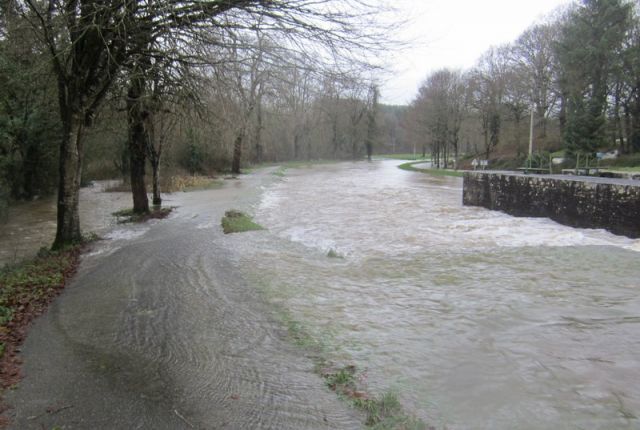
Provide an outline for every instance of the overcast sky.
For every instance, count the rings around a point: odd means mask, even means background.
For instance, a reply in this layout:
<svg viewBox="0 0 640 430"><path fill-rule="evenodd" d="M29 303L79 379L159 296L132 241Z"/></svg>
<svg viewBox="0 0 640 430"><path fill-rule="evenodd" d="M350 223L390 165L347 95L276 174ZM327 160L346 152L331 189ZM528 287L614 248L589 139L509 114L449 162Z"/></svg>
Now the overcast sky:
<svg viewBox="0 0 640 430"><path fill-rule="evenodd" d="M383 104L408 104L414 97L420 84L430 72L443 67L460 68L471 67L482 53L491 46L513 41L530 25L559 6L571 2L571 0L397 0L396 4L412 21L401 30L400 37L407 40L412 40L412 47L406 50L393 59L394 69L392 76L381 88Z"/></svg>

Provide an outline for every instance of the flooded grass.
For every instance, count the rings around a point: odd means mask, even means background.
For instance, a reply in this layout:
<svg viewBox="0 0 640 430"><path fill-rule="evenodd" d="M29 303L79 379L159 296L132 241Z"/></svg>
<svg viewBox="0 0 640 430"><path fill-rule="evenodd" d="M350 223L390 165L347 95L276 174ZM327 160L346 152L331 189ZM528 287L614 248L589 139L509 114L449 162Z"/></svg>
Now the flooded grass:
<svg viewBox="0 0 640 430"><path fill-rule="evenodd" d="M327 253L327 257L329 258L340 259L344 259L344 256L340 254L335 250L333 249L329 249L329 250Z"/></svg>
<svg viewBox="0 0 640 430"><path fill-rule="evenodd" d="M223 181L214 177L194 175L196 176L172 176L169 180L167 185L164 189L169 193L176 192L184 192L201 191L220 188L224 183Z"/></svg>
<svg viewBox="0 0 640 430"><path fill-rule="evenodd" d="M162 180L160 186L162 193L202 191L207 190L221 188L224 182L216 177L197 175L174 175ZM124 181L106 188L104 192L131 192L131 187L129 183ZM151 180L147 177L146 182L148 192L151 192Z"/></svg>
<svg viewBox="0 0 640 430"><path fill-rule="evenodd" d="M118 224L129 223L142 223L147 221L151 219L163 219L167 217L176 207L154 207L147 213L137 213L132 210L134 209L126 209L114 212L111 214L118 219Z"/></svg>
<svg viewBox="0 0 640 430"><path fill-rule="evenodd" d="M426 168L418 168L413 166L422 162L422 161L418 162L413 162L403 163L397 167L403 170L424 173L436 176L443 176L462 177L464 172L460 171L447 169Z"/></svg>
<svg viewBox="0 0 640 430"><path fill-rule="evenodd" d="M314 360L316 373L323 378L327 387L336 393L338 397L363 414L366 427L378 430L429 430L433 428L426 425L423 421L408 414L404 411L396 393L389 391L379 396L373 395L367 392L363 382L364 374L358 371L357 367L351 364L339 366L334 365L328 361L329 349L324 341L312 334L304 325L293 318L290 312L280 308L275 314L286 327L289 339L298 347L304 350L310 358Z"/></svg>
<svg viewBox="0 0 640 430"><path fill-rule="evenodd" d="M250 216L238 210L230 210L225 212L225 216L223 217L221 222L224 233L227 234L245 232L249 231L264 230L264 227L254 222Z"/></svg>
<svg viewBox="0 0 640 430"><path fill-rule="evenodd" d="M273 175L279 177L284 177L286 172L287 168L286 166L282 166L278 168L278 169L271 173Z"/></svg>

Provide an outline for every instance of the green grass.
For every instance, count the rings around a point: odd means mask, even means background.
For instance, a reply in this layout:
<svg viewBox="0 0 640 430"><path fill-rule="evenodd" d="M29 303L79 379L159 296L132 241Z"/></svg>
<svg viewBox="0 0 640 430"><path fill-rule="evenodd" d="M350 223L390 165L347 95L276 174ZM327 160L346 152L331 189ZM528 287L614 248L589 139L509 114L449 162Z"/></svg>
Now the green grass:
<svg viewBox="0 0 640 430"><path fill-rule="evenodd" d="M145 222L151 219L163 219L167 217L176 207L152 207L149 213L137 213L132 210L134 209L125 209L111 213L118 219L118 223L138 223Z"/></svg>
<svg viewBox="0 0 640 430"><path fill-rule="evenodd" d="M286 166L280 166L278 169L271 173L273 175L279 177L284 177L285 175L285 173L288 167Z"/></svg>
<svg viewBox="0 0 640 430"><path fill-rule="evenodd" d="M326 345L317 338L311 335L304 325L294 319L289 312L280 310L279 314L279 318L284 325L286 326L289 337L296 346L314 352L316 357L320 357L320 355L326 351Z"/></svg>
<svg viewBox="0 0 640 430"><path fill-rule="evenodd" d="M405 413L396 393L389 391L380 396L371 396L359 387L356 366L349 365L342 368L322 373L326 385L332 390L337 393L339 397L347 401L356 409L364 413L366 426L377 430L406 429L424 430L428 428L423 421Z"/></svg>
<svg viewBox="0 0 640 430"><path fill-rule="evenodd" d="M638 168L640 165L640 152L629 154L624 154L615 159L611 159L603 160L599 163L601 168L609 168L613 170L617 170L620 168Z"/></svg>
<svg viewBox="0 0 640 430"><path fill-rule="evenodd" d="M302 160L294 161L272 162L267 162L251 165L241 170L246 173L252 172L257 169L271 167L277 167L282 168L283 171L290 168L311 168L318 165L322 165L339 163L348 160L341 160L337 159L333 160L323 159L318 159L314 160Z"/></svg>
<svg viewBox="0 0 640 430"><path fill-rule="evenodd" d="M606 166L601 168L614 171L628 172L635 173L635 172L639 172L640 174L640 166L630 167L620 167L610 166Z"/></svg>
<svg viewBox="0 0 640 430"><path fill-rule="evenodd" d="M446 169L442 169L428 168L427 169L414 167L414 164L418 164L422 162L410 162L404 163L397 167L403 170L424 173L436 176L443 176L462 177L464 172L460 171Z"/></svg>
<svg viewBox="0 0 640 430"><path fill-rule="evenodd" d="M244 213L236 210L228 210L225 214L221 222L223 230L225 234L245 232L247 231L264 230L263 227L253 221L251 217Z"/></svg>
<svg viewBox="0 0 640 430"><path fill-rule="evenodd" d="M406 153L402 154L384 154L376 155L375 158L387 159L406 160L410 160L414 161L417 160L430 160L429 156L424 157L423 158L421 154L413 154Z"/></svg>
<svg viewBox="0 0 640 430"><path fill-rule="evenodd" d="M186 192L203 191L222 188L224 181L216 179L210 179L209 181L195 185L186 187L181 191Z"/></svg>

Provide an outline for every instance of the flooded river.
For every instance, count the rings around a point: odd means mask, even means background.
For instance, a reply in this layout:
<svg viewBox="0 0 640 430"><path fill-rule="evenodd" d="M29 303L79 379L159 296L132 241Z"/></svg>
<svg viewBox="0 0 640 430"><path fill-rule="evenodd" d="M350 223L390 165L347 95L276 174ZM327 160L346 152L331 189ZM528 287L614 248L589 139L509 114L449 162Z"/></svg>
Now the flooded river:
<svg viewBox="0 0 640 430"><path fill-rule="evenodd" d="M9 397L16 429L69 424L70 428L357 428L359 418L333 395L313 373L313 363L284 339L285 330L272 314L281 308L326 344L330 360L355 364L365 372L367 386L374 392L396 391L407 410L439 429L636 429L640 427L640 242L599 231L569 228L545 219L517 218L461 204L461 179L400 171L395 160L369 163L347 163L286 170L284 178L264 173L225 183L222 189L168 196L166 204L179 206L169 219L138 226L118 226L84 258L81 270L67 290L37 323L24 346L26 380ZM251 212L269 230L224 236L220 230L220 216L231 207ZM52 416L45 407L66 408Z"/></svg>
<svg viewBox="0 0 640 430"><path fill-rule="evenodd" d="M640 243L602 231L573 229L545 219L517 218L479 208L461 206L461 179L423 175L397 170L395 162L377 162L288 171L284 180L266 190L257 209L258 219L278 240L263 235L264 243L253 243L242 251L246 265L252 266L274 301L284 304L298 318L335 346L335 354L368 369L369 386L382 391L391 388L397 392L411 411L441 429L581 429L640 428ZM330 249L344 258L326 258Z"/></svg>
<svg viewBox="0 0 640 430"><path fill-rule="evenodd" d="M7 222L0 223L0 267L18 262L26 258L33 257L41 247L50 247L55 237L56 227L56 197L48 197L34 201L18 203L9 207ZM129 208L131 204L131 193L113 192L103 192L106 187L116 184L118 181L99 181L81 189L80 204L80 213L81 225L83 232L93 232L99 235L105 235L114 228L117 221L111 214L118 210Z"/></svg>

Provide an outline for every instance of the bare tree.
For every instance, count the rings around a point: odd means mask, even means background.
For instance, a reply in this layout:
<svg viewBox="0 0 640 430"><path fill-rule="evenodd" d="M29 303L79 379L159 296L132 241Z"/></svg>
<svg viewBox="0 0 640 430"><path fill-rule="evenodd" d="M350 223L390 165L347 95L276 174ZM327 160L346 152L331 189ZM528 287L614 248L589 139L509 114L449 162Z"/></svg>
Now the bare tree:
<svg viewBox="0 0 640 430"><path fill-rule="evenodd" d="M53 248L81 240L78 206L85 128L91 124L107 93L124 65L134 70L127 94L132 154L132 186L135 201L138 195L139 204L134 204L136 210L143 211L148 209L144 204L144 173L143 164L145 157L147 132L144 127L145 113L139 102L144 96L150 60L146 58L159 55L172 56L171 52L150 50L159 39L172 39L178 41L174 46L187 46L194 40L194 29L219 28L223 22L215 18L225 14L233 14L233 25L238 31L253 26L258 17L266 17L265 28L281 32L295 44L295 40L313 40L313 48L326 58L322 52L335 52L345 48L373 48L375 40L385 35L382 31L363 30L361 26L373 16L369 13L380 8L360 0L292 0L288 1L272 0L217 0L169 2L147 2L116 0L97 2L90 0L22 0L21 7L24 19L28 20L46 45L58 85L58 95L63 136L60 143L60 156L57 230Z"/></svg>
<svg viewBox="0 0 640 430"><path fill-rule="evenodd" d="M484 144L484 156L488 160L494 148L499 144L502 121L502 111L505 89L505 77L507 69L506 47L489 49L481 58L476 68L473 72L473 88L474 92L473 105L481 119Z"/></svg>
<svg viewBox="0 0 640 430"><path fill-rule="evenodd" d="M372 161L373 148L378 135L378 124L379 102L379 90L377 85L373 84L369 87L368 98L367 121L366 151L368 161Z"/></svg>
<svg viewBox="0 0 640 430"><path fill-rule="evenodd" d="M554 86L555 60L553 45L557 37L557 25L550 23L536 25L526 30L516 41L512 48L511 55L520 76L514 77L522 83L517 84L522 88L526 84L532 102L535 106L537 123L538 137L542 139L546 138L547 132L547 117L555 106L558 96Z"/></svg>

